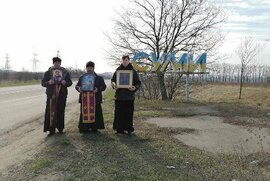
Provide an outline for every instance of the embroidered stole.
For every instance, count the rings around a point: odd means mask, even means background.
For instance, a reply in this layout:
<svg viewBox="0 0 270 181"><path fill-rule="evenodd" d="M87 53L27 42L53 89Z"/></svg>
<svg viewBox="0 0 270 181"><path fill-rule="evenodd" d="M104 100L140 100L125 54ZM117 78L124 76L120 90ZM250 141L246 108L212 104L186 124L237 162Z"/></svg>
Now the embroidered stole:
<svg viewBox="0 0 270 181"><path fill-rule="evenodd" d="M57 84L53 85L53 90L52 97L50 99L50 127L56 127L57 123L57 107L59 92L61 88L61 84Z"/></svg>
<svg viewBox="0 0 270 181"><path fill-rule="evenodd" d="M89 91L87 92L82 92L81 98L82 108L82 123L94 123L95 121L95 95L94 91Z"/></svg>

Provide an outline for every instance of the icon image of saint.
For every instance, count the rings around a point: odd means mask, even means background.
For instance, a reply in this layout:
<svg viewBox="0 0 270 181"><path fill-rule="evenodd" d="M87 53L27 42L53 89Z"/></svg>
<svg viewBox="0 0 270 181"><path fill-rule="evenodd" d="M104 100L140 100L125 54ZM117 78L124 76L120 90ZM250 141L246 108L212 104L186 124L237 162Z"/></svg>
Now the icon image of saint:
<svg viewBox="0 0 270 181"><path fill-rule="evenodd" d="M82 91L93 91L94 89L94 76L90 74L85 74L82 78Z"/></svg>
<svg viewBox="0 0 270 181"><path fill-rule="evenodd" d="M119 83L122 85L129 85L130 83L130 74L128 73L120 73Z"/></svg>
<svg viewBox="0 0 270 181"><path fill-rule="evenodd" d="M60 84L63 79L62 76L62 71L58 69L54 69L56 70L53 70L53 79L56 84Z"/></svg>

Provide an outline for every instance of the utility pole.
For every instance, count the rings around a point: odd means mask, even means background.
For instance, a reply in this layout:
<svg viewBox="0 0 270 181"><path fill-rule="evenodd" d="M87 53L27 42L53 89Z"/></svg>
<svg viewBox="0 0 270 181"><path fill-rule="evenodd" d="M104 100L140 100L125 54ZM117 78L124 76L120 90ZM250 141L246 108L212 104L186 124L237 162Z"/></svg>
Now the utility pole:
<svg viewBox="0 0 270 181"><path fill-rule="evenodd" d="M6 59L4 67L4 70L9 71L10 71L11 65L10 67L10 62L9 55L7 52L5 59Z"/></svg>
<svg viewBox="0 0 270 181"><path fill-rule="evenodd" d="M32 71L35 72L37 71L37 64L39 61L37 58L38 53L37 55L35 51L33 54L33 59L31 60L33 64L32 65Z"/></svg>
<svg viewBox="0 0 270 181"><path fill-rule="evenodd" d="M57 55L56 56L60 58L60 50L58 48L57 53Z"/></svg>
<svg viewBox="0 0 270 181"><path fill-rule="evenodd" d="M186 98L186 102L190 102L190 82L189 78L190 79L189 75L190 67L191 62L192 64L191 59L191 55L190 52L187 56L187 65L188 69L187 67L186 82L185 86Z"/></svg>
<svg viewBox="0 0 270 181"><path fill-rule="evenodd" d="M190 91L189 78L189 73L187 73L186 76L185 92L186 92L186 102L190 102L190 94L189 96Z"/></svg>
<svg viewBox="0 0 270 181"><path fill-rule="evenodd" d="M75 70L77 70L78 69L77 64L77 60L75 63Z"/></svg>

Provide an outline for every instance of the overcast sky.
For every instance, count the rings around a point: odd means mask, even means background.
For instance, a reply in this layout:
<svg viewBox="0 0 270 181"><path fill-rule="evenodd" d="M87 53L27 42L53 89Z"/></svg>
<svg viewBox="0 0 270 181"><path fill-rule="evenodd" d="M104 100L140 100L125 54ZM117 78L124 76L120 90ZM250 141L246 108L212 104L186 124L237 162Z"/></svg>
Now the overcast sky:
<svg viewBox="0 0 270 181"><path fill-rule="evenodd" d="M0 20L1 24L0 35L0 67L4 67L5 57L8 52L10 59L10 63L13 70L22 70L22 68L32 70L32 65L31 61L34 51L38 54L37 58L39 59L38 70L43 71L47 69L52 63L52 57L54 57L59 48L63 67L73 67L84 68L86 62L90 60L96 62L96 71L100 73L114 70L104 58L104 51L108 46L107 40L103 33L109 31L113 28L112 19L115 15L115 11L128 2L125 0L94 0L96 1L85 0L0 0ZM228 12L228 23L222 26L223 30L227 33L226 43L221 47L221 51L233 56L227 60L230 63L237 63L241 61L235 56L234 51L243 36L248 35L252 35L261 42L268 43L259 57L258 62L262 64L270 64L270 0L214 0Z"/></svg>
<svg viewBox="0 0 270 181"><path fill-rule="evenodd" d="M221 52L231 55L231 57L225 61L229 63L240 63L239 59L235 53L235 50L239 44L242 38L246 36L252 36L259 42L265 45L264 49L261 52L258 56L256 62L259 64L266 64L270 65L270 58L269 60L270 54L270 0L212 0L219 4L226 11L228 18L227 23L222 26L223 31L227 33L226 41L221 48Z"/></svg>

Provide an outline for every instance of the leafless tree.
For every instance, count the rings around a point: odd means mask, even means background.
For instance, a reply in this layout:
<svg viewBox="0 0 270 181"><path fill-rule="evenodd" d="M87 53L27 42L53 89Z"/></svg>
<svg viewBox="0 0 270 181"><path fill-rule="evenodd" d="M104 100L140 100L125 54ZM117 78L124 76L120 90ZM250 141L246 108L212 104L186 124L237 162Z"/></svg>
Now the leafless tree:
<svg viewBox="0 0 270 181"><path fill-rule="evenodd" d="M206 0L130 0L132 5L124 9L122 13L118 12L119 17L114 20L115 24L115 28L113 33L107 35L112 45L112 49L108 51L108 57L111 61L113 59L117 62L119 62L119 57L124 54L134 55L137 51L154 52L157 58L159 59L163 53L168 54L173 53L178 54L183 51L192 52L209 52L215 48L221 41L223 37L219 30L218 25L225 21L223 11ZM160 90L163 101L169 98L168 91L165 82L164 72L157 71ZM147 59L142 62L153 67L153 63L151 59Z"/></svg>
<svg viewBox="0 0 270 181"><path fill-rule="evenodd" d="M254 59L260 52L261 51L263 46L251 36L247 37L247 36L243 38L240 43L236 50L236 52L239 57L241 61L241 65L240 82L239 99L241 99L243 82L243 77L245 73L247 67L249 63L251 63Z"/></svg>

